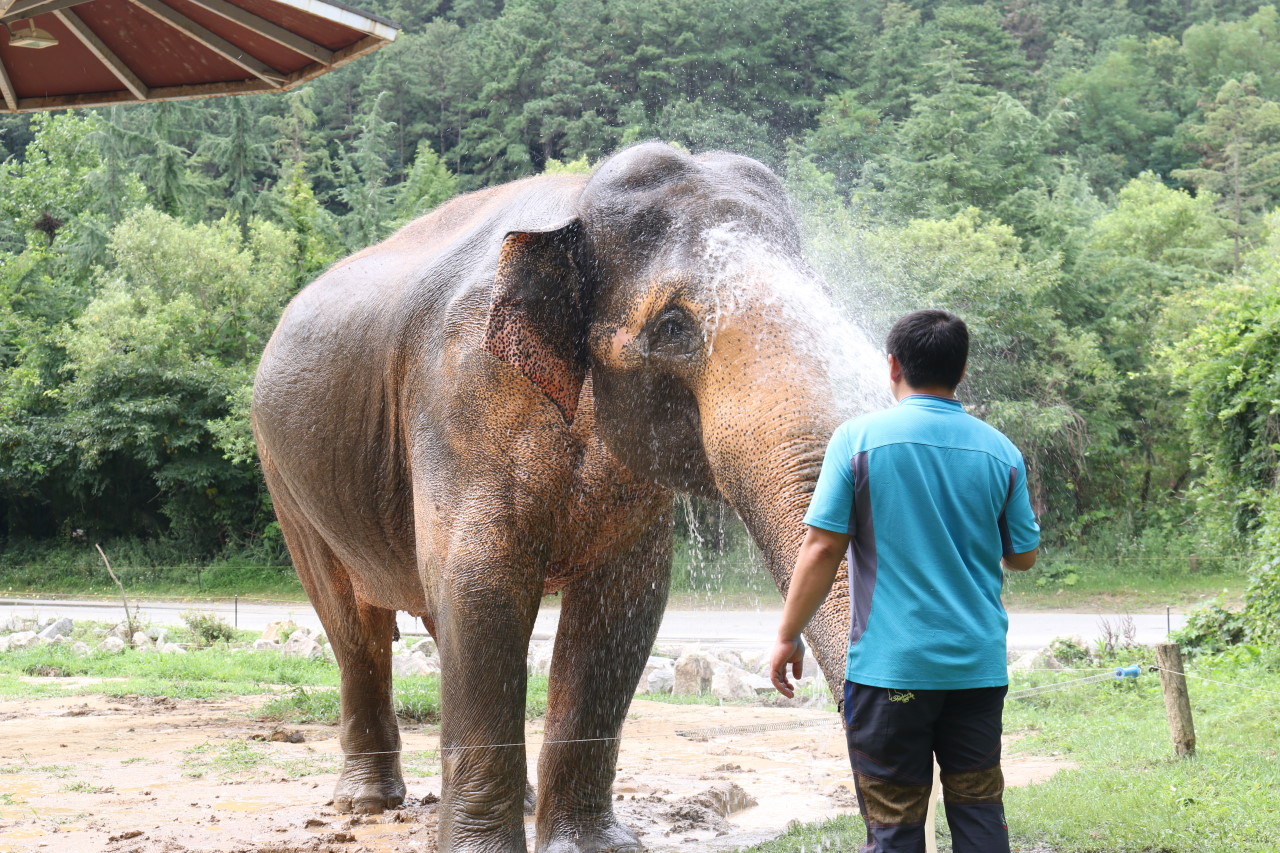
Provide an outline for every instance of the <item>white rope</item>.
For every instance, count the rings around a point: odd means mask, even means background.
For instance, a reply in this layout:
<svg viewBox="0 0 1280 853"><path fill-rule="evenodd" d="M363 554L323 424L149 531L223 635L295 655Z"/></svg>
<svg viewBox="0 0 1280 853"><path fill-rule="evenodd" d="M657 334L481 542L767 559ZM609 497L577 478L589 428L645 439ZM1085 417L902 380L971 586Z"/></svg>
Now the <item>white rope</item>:
<svg viewBox="0 0 1280 853"><path fill-rule="evenodd" d="M1237 684L1213 679L1185 672L1180 672L1155 665L1150 665L1150 671L1161 671L1189 678L1193 678L1218 685L1247 690L1264 694L1280 697L1280 692L1272 691L1241 684Z"/></svg>

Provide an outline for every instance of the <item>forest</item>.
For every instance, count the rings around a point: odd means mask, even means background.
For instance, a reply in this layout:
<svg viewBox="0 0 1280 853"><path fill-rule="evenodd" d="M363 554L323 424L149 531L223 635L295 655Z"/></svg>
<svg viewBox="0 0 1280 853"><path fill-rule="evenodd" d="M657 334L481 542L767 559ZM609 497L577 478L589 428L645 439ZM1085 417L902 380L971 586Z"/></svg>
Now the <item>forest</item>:
<svg viewBox="0 0 1280 853"><path fill-rule="evenodd" d="M1023 448L1047 545L1065 552L1236 555L1261 565L1280 543L1280 135L1280 17L1275 6L1230 0L910 0L749 0L688 3L671 0L360 0L404 27L395 44L290 93L0 117L0 567L95 558L96 541L134 563L288 565L254 455L246 414L255 364L286 300L338 257L374 242L456 194L544 171L587 170L624 144L657 137L696 152L724 148L757 157L780 174L795 200L814 258L851 317L879 340L900 311L937 304L967 319L977 346L962 399ZM720 509L690 504L681 534Z"/></svg>

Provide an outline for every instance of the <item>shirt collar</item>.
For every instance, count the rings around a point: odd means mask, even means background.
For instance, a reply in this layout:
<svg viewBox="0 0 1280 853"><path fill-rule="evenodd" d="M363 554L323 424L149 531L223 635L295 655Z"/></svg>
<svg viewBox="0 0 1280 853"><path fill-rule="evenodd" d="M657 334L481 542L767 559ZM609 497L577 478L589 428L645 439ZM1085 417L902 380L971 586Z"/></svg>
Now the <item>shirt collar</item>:
<svg viewBox="0 0 1280 853"><path fill-rule="evenodd" d="M940 411L956 410L964 411L963 405L959 400L923 394L911 394L901 399L897 405L908 405Z"/></svg>

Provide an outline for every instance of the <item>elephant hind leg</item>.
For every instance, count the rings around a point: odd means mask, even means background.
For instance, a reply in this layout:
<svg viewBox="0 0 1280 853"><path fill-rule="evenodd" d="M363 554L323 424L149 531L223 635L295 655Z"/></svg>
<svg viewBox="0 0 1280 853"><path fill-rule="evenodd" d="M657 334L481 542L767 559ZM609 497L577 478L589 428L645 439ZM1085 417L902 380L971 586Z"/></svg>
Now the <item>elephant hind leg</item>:
<svg viewBox="0 0 1280 853"><path fill-rule="evenodd" d="M334 806L338 811L375 814L403 804L405 792L400 760L400 739L392 699L391 648L396 613L358 598L349 572L317 529L305 518L287 489L273 482L268 472L268 483L281 527L299 577L324 628L340 668L340 741L346 758L334 795Z"/></svg>

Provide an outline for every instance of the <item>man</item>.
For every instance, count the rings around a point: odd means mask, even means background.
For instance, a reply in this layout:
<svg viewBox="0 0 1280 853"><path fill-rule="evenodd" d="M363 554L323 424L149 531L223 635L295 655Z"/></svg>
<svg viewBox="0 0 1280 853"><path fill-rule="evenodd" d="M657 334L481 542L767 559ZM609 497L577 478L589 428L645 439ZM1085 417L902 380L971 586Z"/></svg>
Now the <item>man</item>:
<svg viewBox="0 0 1280 853"><path fill-rule="evenodd" d="M850 758L868 841L862 853L923 853L934 756L940 766L945 808L956 853L1009 853L1009 841L1002 807L1001 717L1007 686L1006 651L1007 616L1000 601L1001 568L1023 572L1035 563L1040 532L1029 503L1023 457L1002 433L965 413L954 393L965 373L969 341L966 324L950 312L925 309L899 319L887 339L889 379L898 406L847 421L833 434L805 522L808 528L793 575L771 663L773 685L786 696L793 695L786 668L799 678L805 649L799 635L827 595L847 548L852 612L843 707Z"/></svg>

